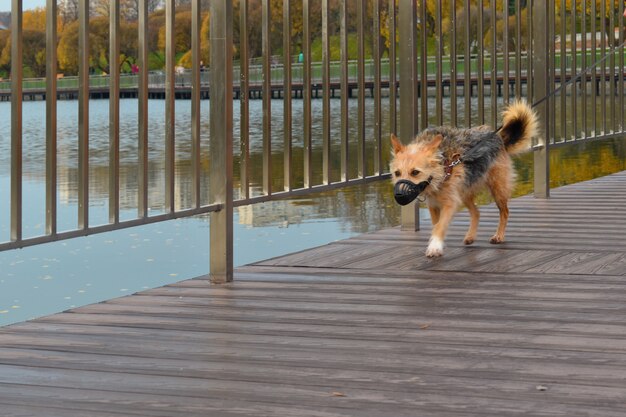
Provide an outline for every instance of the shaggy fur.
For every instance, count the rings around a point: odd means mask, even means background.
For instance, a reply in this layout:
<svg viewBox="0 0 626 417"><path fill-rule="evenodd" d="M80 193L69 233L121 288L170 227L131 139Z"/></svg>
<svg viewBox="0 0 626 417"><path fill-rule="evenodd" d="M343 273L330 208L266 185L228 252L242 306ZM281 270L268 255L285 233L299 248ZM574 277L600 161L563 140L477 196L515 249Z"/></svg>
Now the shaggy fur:
<svg viewBox="0 0 626 417"><path fill-rule="evenodd" d="M463 242L468 245L474 243L479 220L479 211L474 202L476 194L485 186L489 189L500 212L500 221L496 232L489 241L495 244L503 242L509 214L508 203L514 186L515 174L510 156L529 149L531 138L536 136L538 127L537 117L529 105L521 100L509 105L503 113L503 126L497 133L487 126L482 126L470 129L461 129L446 127L429 128L422 132L408 145L404 146L395 135L391 135L393 156L390 167L394 184L403 178L417 184L432 177L431 183L422 194L427 202L433 225L432 235L426 253L427 257L438 257L443 254L444 240L449 224L460 206L465 204L470 214L470 226ZM446 179L446 171L445 167L459 158L461 162L452 169L450 177Z"/></svg>

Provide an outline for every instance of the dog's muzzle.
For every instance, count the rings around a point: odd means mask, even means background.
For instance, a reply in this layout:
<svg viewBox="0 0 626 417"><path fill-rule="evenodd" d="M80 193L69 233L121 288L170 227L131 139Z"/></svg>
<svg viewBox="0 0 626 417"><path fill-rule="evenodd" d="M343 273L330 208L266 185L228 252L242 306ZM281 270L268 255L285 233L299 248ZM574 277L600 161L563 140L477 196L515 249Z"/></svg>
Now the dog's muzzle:
<svg viewBox="0 0 626 417"><path fill-rule="evenodd" d="M408 204L418 197L431 182L431 177L427 181L423 181L417 184L414 183L408 180L400 180L395 184L394 191L394 197L397 203L403 206Z"/></svg>

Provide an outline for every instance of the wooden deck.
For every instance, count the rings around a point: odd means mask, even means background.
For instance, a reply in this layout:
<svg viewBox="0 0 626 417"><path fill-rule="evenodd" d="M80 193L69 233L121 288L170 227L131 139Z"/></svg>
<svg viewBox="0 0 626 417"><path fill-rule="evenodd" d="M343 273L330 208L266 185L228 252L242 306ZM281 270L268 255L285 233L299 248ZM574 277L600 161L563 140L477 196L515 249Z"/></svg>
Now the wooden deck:
<svg viewBox="0 0 626 417"><path fill-rule="evenodd" d="M493 206L483 207L479 242L470 248L460 244L468 221L464 212L456 218L449 236L447 254L440 260L427 260L423 255L429 230L415 233L385 230L236 269L236 283L213 287L204 280L191 280L0 329L0 415L37 417L166 416L391 416L626 416L626 171L610 176L554 190L550 200L522 197L512 202L508 242L496 247L487 243L498 218Z"/></svg>

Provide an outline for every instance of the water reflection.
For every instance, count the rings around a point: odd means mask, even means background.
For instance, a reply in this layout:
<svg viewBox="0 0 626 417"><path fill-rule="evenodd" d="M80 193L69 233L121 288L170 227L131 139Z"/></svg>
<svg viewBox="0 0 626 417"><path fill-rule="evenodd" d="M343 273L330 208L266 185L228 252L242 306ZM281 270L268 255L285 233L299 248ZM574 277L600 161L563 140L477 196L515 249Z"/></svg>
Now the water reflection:
<svg viewBox="0 0 626 417"><path fill-rule="evenodd" d="M0 253L0 325L18 321L204 274L208 271L208 218L201 216L18 250ZM235 214L235 264L240 265L398 224L399 212L391 197L389 184L380 182L293 200L259 204L238 208ZM43 235L45 199L45 102L24 102L24 236ZM622 138L556 148L551 152L552 186L575 182L626 169L626 141ZM60 230L75 229L77 218L77 102L61 101L59 105L58 140L58 209ZM107 219L108 193L108 101L90 101L90 216L93 224L105 223ZM121 219L137 217L137 100L121 100L120 193ZM152 213L161 212L164 199L164 101L149 102L150 153L149 158L149 203ZM190 101L176 101L176 208L191 207L190 160ZM0 103L0 242L9 237L10 103ZM262 159L262 110L260 101L250 101L250 120L252 186L259 191ZM283 150L282 101L272 101L273 114L272 133L274 188L281 191L283 182ZM302 101L295 100L293 111L293 172L296 187L302 185L303 162L302 141ZM206 203L210 161L208 113L210 102L202 101L202 200ZM313 137L314 183L321 183L321 136L322 100L313 100ZM532 154L516 159L518 182L517 195L532 192ZM339 179L340 118L334 116L331 127L333 180ZM373 118L366 118L368 173L373 171ZM356 101L351 101L349 119L351 135L350 152L356 152ZM235 119L235 182L238 187L239 159L239 122ZM388 109L383 105L383 132L389 131ZM331 100L332 115L339 114L339 100ZM389 154L387 139L382 141L385 161ZM350 177L356 176L356 164L349 166ZM373 100L366 100L368 111L373 110ZM238 101L233 114L239 118Z"/></svg>
<svg viewBox="0 0 626 417"><path fill-rule="evenodd" d="M91 100L90 105L89 161L91 217L97 223L106 221L106 215L99 207L106 207L108 199L109 162L108 125L108 100ZM77 201L78 137L78 106L76 101L58 101L58 192L60 205L75 205ZM120 103L120 176L121 188L120 203L122 210L132 217L132 211L137 210L138 104L136 99L122 99ZM45 102L24 102L23 127L23 166L25 183L41 184L45 183ZM164 205L164 124L165 104L163 100L149 100L149 205L152 210L162 210ZM176 104L176 184L175 189L177 209L191 207L191 146L190 135L191 107L189 101L179 100ZM253 99L250 103L250 134L251 186L255 192L261 188L262 168L262 101ZM272 105L272 164L273 186L276 191L283 188L283 151L284 145L283 100L273 100ZM303 101L294 99L292 111L293 181L295 188L303 186ZM313 184L322 183L322 100L313 100L312 105L312 136ZM209 138L209 101L202 101L201 136L201 149L202 203L207 204L210 159ZM7 178L10 170L10 103L4 102L0 104L0 132L7 132L0 137L0 178ZM332 117L331 122L331 181L340 180L340 117ZM374 117L366 117L366 174L373 173L376 148L374 141ZM349 100L349 153L355 157L357 150L357 100ZM239 137L239 101L234 101L234 163L235 187L238 192L240 148ZM43 206L37 198L24 208L33 214L26 217L37 223L43 221ZM388 106L383 104L381 132L390 132ZM387 165L389 150L386 134L382 144L383 166ZM348 169L349 177L354 178L357 174L356 158L351 157ZM331 100L331 114L340 115L340 100ZM373 99L365 99L365 114L373 114L374 104ZM443 114L450 114L448 101Z"/></svg>

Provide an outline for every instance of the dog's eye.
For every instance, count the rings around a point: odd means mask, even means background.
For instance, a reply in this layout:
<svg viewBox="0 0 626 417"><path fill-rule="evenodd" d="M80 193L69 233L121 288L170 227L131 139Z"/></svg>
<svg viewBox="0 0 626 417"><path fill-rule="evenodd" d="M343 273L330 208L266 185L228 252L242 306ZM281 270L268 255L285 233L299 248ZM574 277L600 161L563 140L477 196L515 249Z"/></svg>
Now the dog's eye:
<svg viewBox="0 0 626 417"><path fill-rule="evenodd" d="M415 176L419 175L420 171L416 169L414 169L411 171L411 175L414 176Z"/></svg>
<svg viewBox="0 0 626 417"><path fill-rule="evenodd" d="M399 170L396 170L394 173L395 176L398 177L402 174L401 173Z"/></svg>

